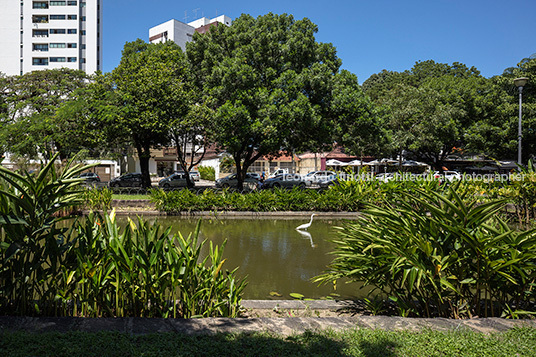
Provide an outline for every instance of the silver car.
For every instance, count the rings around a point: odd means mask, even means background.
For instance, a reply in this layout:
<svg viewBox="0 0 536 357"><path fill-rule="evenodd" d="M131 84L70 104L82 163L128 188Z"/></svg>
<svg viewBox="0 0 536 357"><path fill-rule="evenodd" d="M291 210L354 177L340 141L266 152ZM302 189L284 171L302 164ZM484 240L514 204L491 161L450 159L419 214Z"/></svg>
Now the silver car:
<svg viewBox="0 0 536 357"><path fill-rule="evenodd" d="M304 178L305 182L309 186L312 184L319 184L323 182L335 179L337 176L336 172L323 170L321 171L314 171L307 174Z"/></svg>

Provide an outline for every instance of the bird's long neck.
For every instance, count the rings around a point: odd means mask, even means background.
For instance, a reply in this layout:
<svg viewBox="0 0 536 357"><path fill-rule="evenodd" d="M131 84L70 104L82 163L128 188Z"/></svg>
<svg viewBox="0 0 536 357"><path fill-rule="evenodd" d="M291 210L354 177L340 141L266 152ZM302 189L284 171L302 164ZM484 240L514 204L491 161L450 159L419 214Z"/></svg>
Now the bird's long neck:
<svg viewBox="0 0 536 357"><path fill-rule="evenodd" d="M314 215L311 216L310 224L312 224L313 218Z"/></svg>

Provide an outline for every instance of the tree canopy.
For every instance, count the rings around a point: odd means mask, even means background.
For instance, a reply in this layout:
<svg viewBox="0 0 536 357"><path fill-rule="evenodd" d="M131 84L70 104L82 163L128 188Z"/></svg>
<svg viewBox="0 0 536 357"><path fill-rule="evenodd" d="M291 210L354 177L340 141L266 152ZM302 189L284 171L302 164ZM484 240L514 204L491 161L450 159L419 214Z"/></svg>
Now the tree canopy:
<svg viewBox="0 0 536 357"><path fill-rule="evenodd" d="M255 18L244 14L234 21L232 27L220 26L214 27L205 35L194 34L194 42L187 44L187 55L195 75L196 86L204 93L206 102L215 112L214 141L233 156L241 186L248 167L261 156L276 156L281 153L323 148L332 145L334 138L335 119L353 119L371 108L362 108L360 103L365 100L355 82L349 83L348 74L341 74L337 83L341 63L332 44L316 42L317 26L307 19L296 20L290 15L269 14ZM334 91L347 84L352 85L353 94L348 91L340 93L336 100L347 106L333 111ZM359 102L353 108L344 94Z"/></svg>
<svg viewBox="0 0 536 357"><path fill-rule="evenodd" d="M111 74L99 77L95 85L107 88L113 91L113 95L108 97L108 105L112 104L113 109L107 112L112 113L111 118L106 124L125 133L136 150L139 159L143 186L150 187L149 162L151 155L151 148L160 146L168 142L171 125L174 119L184 116L188 111L190 103L188 95L187 72L187 67L184 55L179 46L170 41L158 44L148 44L139 39L133 42L126 43L123 50L121 62Z"/></svg>
<svg viewBox="0 0 536 357"><path fill-rule="evenodd" d="M56 69L30 72L20 76L2 78L1 83L2 99L0 99L0 115L2 119L2 125L0 129L0 140L9 150L13 155L29 158L37 158L40 154L42 158L49 159L58 151L62 160L74 154L87 144L83 136L78 135L78 123L56 115L58 108L78 89L87 85L87 77L84 72L62 68Z"/></svg>

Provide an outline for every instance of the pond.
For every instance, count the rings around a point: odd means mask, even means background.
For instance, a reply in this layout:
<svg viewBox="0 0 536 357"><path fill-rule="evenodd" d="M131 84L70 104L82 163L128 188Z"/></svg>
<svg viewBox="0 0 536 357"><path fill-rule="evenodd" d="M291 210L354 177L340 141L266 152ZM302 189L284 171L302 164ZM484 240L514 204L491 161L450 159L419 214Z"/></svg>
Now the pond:
<svg viewBox="0 0 536 357"><path fill-rule="evenodd" d="M335 246L329 240L335 236L335 227L343 225L343 220L315 219L307 234L301 234L294 228L309 221L308 216L298 219L284 219L264 218L248 219L226 218L203 218L200 233L200 240L208 239L219 246L227 239L224 256L227 259L223 267L229 270L239 267L238 274L241 277L247 276L248 285L244 292L244 299L291 299L290 293L299 293L308 298L319 298L330 296L344 298L358 298L367 295L357 283L346 284L338 280L335 291L332 284L319 286L311 281L312 278L322 273L326 266L332 261L333 257L330 253ZM194 231L199 218L163 217L145 217L151 222L157 220L163 226L172 226L175 233L179 231L185 236ZM127 217L118 217L118 222L126 222Z"/></svg>

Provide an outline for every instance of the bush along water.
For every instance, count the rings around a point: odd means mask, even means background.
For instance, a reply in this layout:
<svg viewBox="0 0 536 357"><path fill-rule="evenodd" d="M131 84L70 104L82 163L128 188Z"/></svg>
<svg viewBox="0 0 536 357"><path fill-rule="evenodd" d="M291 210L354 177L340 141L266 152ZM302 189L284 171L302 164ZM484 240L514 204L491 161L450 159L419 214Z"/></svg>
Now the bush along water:
<svg viewBox="0 0 536 357"><path fill-rule="evenodd" d="M271 190L252 191L247 193L241 193L227 189L219 190L207 189L198 193L188 190L181 190L167 191L160 189L154 189L150 191L150 199L161 212L175 213L197 211L251 211L258 212L285 211L358 212L366 203L377 203L393 199L423 187L428 191L439 189L439 183L433 181L422 184L408 181L381 183L377 181L342 181L341 183L326 190L300 189L301 188L288 189L278 188Z"/></svg>
<svg viewBox="0 0 536 357"><path fill-rule="evenodd" d="M382 207L370 206L359 220L341 227L335 241L335 259L324 274L315 280L328 283L341 278L364 282L364 286L371 286L376 289L375 294L388 297L394 301L400 315L428 317L437 316L458 318L462 317L519 316L535 310L536 248L536 234L535 230L517 231L512 229L497 215L503 208L505 200L498 200L482 203L456 186L449 188L444 192L417 190L392 204L384 202Z"/></svg>
<svg viewBox="0 0 536 357"><path fill-rule="evenodd" d="M0 167L0 312L4 314L69 316L139 316L162 317L237 316L245 281L235 277L237 270L228 271L224 269L223 248L209 244L208 250L198 239L199 226L193 234L184 237L156 224L149 224L141 219L131 222L121 230L115 220L114 212L102 216L92 213L85 219L78 220L57 213L83 204L84 193L79 187L82 180L75 178L88 167L69 165L59 173L52 161L35 175L15 173ZM68 218L72 220L67 228L63 221Z"/></svg>

